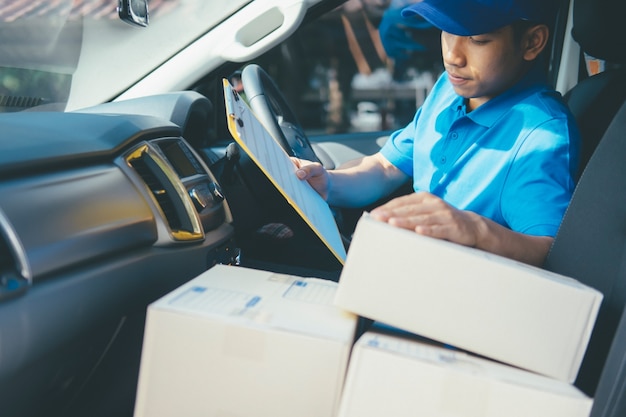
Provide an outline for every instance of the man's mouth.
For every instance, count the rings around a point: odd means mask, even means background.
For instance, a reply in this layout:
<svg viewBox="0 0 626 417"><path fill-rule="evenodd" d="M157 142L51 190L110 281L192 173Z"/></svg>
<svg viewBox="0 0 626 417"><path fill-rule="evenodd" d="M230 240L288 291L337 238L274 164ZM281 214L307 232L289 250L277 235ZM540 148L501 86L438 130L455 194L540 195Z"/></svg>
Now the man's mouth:
<svg viewBox="0 0 626 417"><path fill-rule="evenodd" d="M449 80L453 85L457 85L462 84L468 81L470 79L454 73L448 72L448 76Z"/></svg>

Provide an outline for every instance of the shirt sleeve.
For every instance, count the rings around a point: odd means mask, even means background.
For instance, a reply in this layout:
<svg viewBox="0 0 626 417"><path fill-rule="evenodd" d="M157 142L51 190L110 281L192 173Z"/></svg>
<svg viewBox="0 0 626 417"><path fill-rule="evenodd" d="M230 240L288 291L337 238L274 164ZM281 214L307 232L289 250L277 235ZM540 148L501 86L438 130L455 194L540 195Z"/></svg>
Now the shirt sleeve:
<svg viewBox="0 0 626 417"><path fill-rule="evenodd" d="M450 105L451 100L457 97L453 89L447 80L447 76L444 71L439 77L422 105L418 108L412 121L404 128L392 133L389 139L380 151L387 160L407 175L413 177L414 171L414 143L416 139L418 130L421 134L428 134L428 132L424 132L423 127L419 130L420 122L422 115L438 114Z"/></svg>
<svg viewBox="0 0 626 417"><path fill-rule="evenodd" d="M383 146L380 151L383 156L391 163L407 175L413 177L413 157L415 134L417 122L421 113L421 107L417 111L412 121L404 128L392 133L388 141Z"/></svg>
<svg viewBox="0 0 626 417"><path fill-rule="evenodd" d="M571 128L567 119L552 119L535 128L528 135L520 147L506 179L501 199L502 215L512 230L527 234L541 236L555 236L573 193L575 186L573 178L577 164L577 157L579 150L579 138L576 130Z"/></svg>

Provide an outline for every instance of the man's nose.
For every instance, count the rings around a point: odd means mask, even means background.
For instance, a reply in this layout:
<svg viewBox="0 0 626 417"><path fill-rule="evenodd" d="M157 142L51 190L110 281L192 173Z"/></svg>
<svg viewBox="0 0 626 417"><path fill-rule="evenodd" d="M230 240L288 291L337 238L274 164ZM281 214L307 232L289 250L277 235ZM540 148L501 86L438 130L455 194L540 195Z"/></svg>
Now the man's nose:
<svg viewBox="0 0 626 417"><path fill-rule="evenodd" d="M463 44L464 38L462 37L450 34L442 34L442 46L444 64L459 67L465 66L465 56L463 48Z"/></svg>

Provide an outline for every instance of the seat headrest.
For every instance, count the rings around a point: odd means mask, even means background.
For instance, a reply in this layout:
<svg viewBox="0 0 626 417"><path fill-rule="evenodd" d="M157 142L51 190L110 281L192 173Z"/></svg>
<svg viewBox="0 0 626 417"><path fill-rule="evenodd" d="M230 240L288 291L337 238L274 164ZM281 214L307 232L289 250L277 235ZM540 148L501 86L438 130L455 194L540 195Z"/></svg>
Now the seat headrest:
<svg viewBox="0 0 626 417"><path fill-rule="evenodd" d="M581 47L583 51L594 57L618 64L626 64L626 37L624 33L624 26L626 22L626 0L575 0L573 11L573 25L572 34L574 38Z"/></svg>

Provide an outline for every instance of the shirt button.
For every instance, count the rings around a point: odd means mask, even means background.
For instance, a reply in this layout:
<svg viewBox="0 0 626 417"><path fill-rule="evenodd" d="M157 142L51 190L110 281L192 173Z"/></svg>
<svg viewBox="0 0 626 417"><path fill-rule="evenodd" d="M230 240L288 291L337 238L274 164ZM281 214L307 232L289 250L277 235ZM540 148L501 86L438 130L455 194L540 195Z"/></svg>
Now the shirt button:
<svg viewBox="0 0 626 417"><path fill-rule="evenodd" d="M443 164L445 164L447 160L446 156L442 156L441 158L440 156L440 162Z"/></svg>
<svg viewBox="0 0 626 417"><path fill-rule="evenodd" d="M451 139L457 139L458 137L458 133L456 132L452 132L450 135Z"/></svg>

